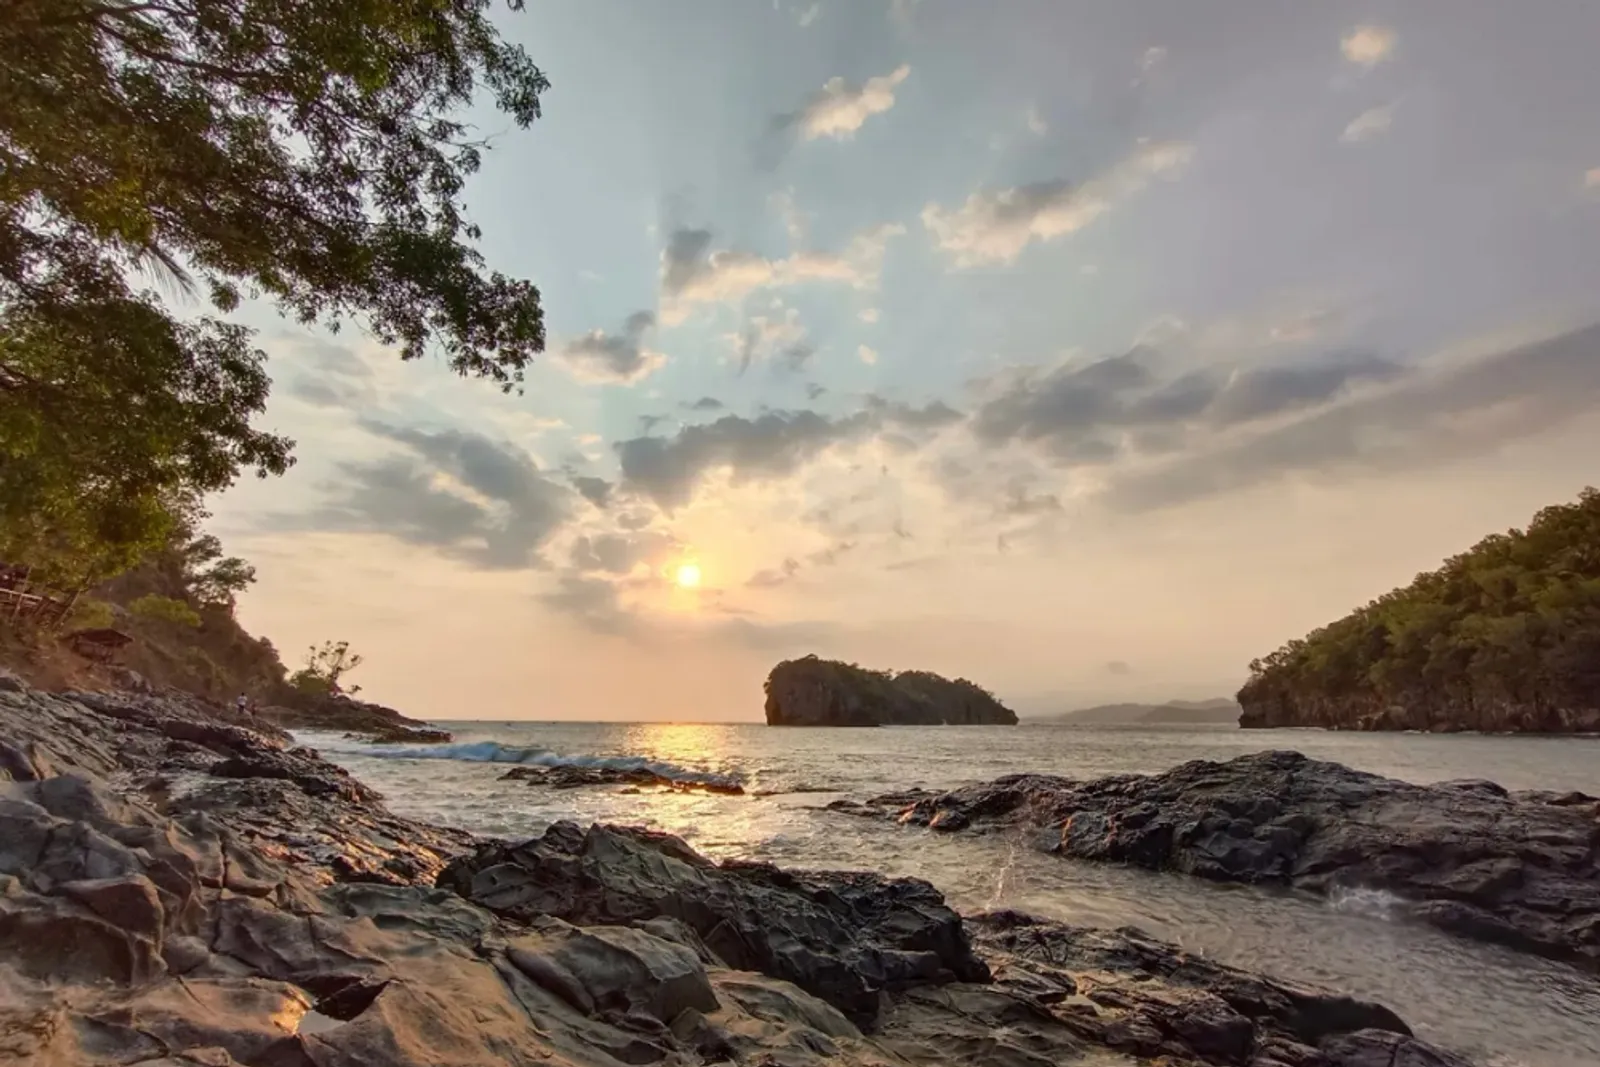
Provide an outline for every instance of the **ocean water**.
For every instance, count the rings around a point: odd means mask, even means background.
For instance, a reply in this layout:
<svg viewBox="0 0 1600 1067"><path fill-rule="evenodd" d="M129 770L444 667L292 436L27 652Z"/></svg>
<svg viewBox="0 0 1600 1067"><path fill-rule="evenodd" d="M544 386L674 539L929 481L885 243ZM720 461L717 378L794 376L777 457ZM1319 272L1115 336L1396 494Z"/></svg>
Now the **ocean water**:
<svg viewBox="0 0 1600 1067"><path fill-rule="evenodd" d="M310 731L298 736L382 792L398 813L503 838L535 835L560 818L642 825L678 834L708 856L762 859L789 866L862 869L927 878L962 911L1008 906L1069 922L1108 926L1130 924L1224 962L1377 1000L1397 1010L1420 1035L1468 1054L1484 1067L1594 1067L1600 1063L1600 979L1572 967L1460 939L1396 918L1382 894L1361 894L1331 901L1287 891L1218 885L1190 878L1059 859L1033 852L1018 838L939 835L824 810L828 801L917 786L942 789L1024 770L1085 778L1124 772L1157 772L1193 758L1224 759L1262 749L1286 749L1415 782L1485 777L1511 788L1575 789L1600 794L1600 739L1509 738L1466 735L1384 735L1198 727L1115 728L1032 725L1003 728L775 729L753 725L516 723L449 723L457 741L436 746L372 746ZM606 788L555 790L500 779L515 764L645 767L682 780L731 779L745 785L746 796Z"/></svg>

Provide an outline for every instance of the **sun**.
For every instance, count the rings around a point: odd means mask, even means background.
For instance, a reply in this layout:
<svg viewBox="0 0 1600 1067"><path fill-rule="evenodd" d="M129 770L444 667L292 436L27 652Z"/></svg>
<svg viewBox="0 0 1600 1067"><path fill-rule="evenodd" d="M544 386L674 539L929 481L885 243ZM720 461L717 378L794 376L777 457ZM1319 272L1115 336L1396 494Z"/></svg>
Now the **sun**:
<svg viewBox="0 0 1600 1067"><path fill-rule="evenodd" d="M674 573L674 581L680 588L691 589L699 586L702 578L701 568L696 564L692 563L679 564Z"/></svg>

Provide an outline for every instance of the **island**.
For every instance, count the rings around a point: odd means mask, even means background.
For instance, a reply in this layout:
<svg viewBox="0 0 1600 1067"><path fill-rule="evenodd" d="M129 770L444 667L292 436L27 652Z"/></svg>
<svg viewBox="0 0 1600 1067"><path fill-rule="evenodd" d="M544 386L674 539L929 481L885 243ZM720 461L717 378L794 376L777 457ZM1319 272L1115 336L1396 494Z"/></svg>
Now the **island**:
<svg viewBox="0 0 1600 1067"><path fill-rule="evenodd" d="M1237 725L1241 710L1238 702L1229 698L1215 698L1207 700L1174 700L1159 704L1137 703L1123 703L1100 705L1042 717L1037 721L1050 723L1093 726L1122 725L1136 726L1157 725Z"/></svg>
<svg viewBox="0 0 1600 1067"><path fill-rule="evenodd" d="M1542 508L1525 529L1494 534L1430 572L1255 662L1238 696L1245 728L1318 727L1331 729L1556 733L1600 733L1600 492L1590 486L1573 503Z"/></svg>
<svg viewBox="0 0 1600 1067"><path fill-rule="evenodd" d="M982 687L965 679L951 680L929 671L911 670L894 673L809 655L780 663L771 670L764 685L766 722L774 726L988 725L1016 725L1018 716Z"/></svg>

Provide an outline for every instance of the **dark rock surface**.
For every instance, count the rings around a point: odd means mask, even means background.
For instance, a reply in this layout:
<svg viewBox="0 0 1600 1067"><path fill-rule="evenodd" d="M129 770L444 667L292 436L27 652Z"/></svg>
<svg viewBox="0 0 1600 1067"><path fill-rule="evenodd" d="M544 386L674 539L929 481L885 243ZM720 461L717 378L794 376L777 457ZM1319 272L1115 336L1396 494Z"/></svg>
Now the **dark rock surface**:
<svg viewBox="0 0 1600 1067"><path fill-rule="evenodd" d="M523 846L484 842L396 817L362 787L324 788L342 776L308 750L152 703L41 694L0 679L0 1059L40 1067L141 1064L147 1067L491 1067L737 1064L746 1067L1133 1064L1132 1055L1176 1067L1461 1067L1461 1062L1420 1042L1386 1009L1213 965L1130 931L1086 931L1006 914L978 917L968 929L927 884L859 874L791 873L756 864L712 864L675 839L638 830L560 825Z"/></svg>
<svg viewBox="0 0 1600 1067"><path fill-rule="evenodd" d="M741 784L732 780L710 775L699 775L692 777L673 777L645 768L624 768L595 766L559 765L548 768L538 767L516 767L501 776L501 780L522 780L532 785L560 789L619 785L640 788L654 788L685 792L699 792L740 797L746 793Z"/></svg>
<svg viewBox="0 0 1600 1067"><path fill-rule="evenodd" d="M454 738L449 732L403 715L394 709L340 694L325 696L306 696L298 707L271 705L260 708L259 716L285 729L343 731L367 740L380 743L447 743Z"/></svg>
<svg viewBox="0 0 1600 1067"><path fill-rule="evenodd" d="M977 725L1016 725L1018 716L981 687L964 679L951 680L927 671L882 672L811 656L782 662L773 668L765 683L765 715L768 725L787 726Z"/></svg>
<svg viewBox="0 0 1600 1067"><path fill-rule="evenodd" d="M543 914L587 924L666 920L684 927L686 939L712 952L727 965L788 980L859 1021L870 1020L879 1010L879 992L957 981L986 982L989 970L971 952L959 918L928 883L859 873L792 872L757 863L711 863L675 837L630 829L557 823L541 837L516 845L491 844L450 864L438 883L501 915L522 920Z"/></svg>
<svg viewBox="0 0 1600 1067"><path fill-rule="evenodd" d="M1510 793L1491 782L1457 782L1422 787L1285 752L1265 752L1220 763L1196 760L1155 776L1127 775L1085 782L1035 775L1012 776L943 794L908 793L878 798L866 805L836 804L835 809L882 815L941 831L1022 828L1044 849L1068 857L1174 870L1217 881L1282 884L1329 895L1355 889L1379 889L1403 898L1415 917L1459 934L1600 967L1600 803L1582 794Z"/></svg>

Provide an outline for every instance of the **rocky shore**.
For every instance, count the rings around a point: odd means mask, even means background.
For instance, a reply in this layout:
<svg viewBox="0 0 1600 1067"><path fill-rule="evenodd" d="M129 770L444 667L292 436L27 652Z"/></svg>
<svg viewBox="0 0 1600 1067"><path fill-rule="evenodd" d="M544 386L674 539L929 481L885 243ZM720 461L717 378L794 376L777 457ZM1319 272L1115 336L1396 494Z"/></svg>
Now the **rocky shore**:
<svg viewBox="0 0 1600 1067"><path fill-rule="evenodd" d="M1221 763L1195 760L1158 775L1125 775L1085 782L1040 775L1012 776L942 794L915 792L879 797L865 804L836 802L835 810L892 819L945 832L1020 830L1040 849L1074 859L1124 863L1226 882L1279 884L1328 896L1355 890L1381 890L1400 898L1412 917L1458 934L1600 969L1600 799L1580 793L1510 792L1489 781L1458 781L1423 787L1286 752L1264 752Z"/></svg>
<svg viewBox="0 0 1600 1067"><path fill-rule="evenodd" d="M961 919L927 883L858 873L785 871L759 863L712 863L676 839L635 829L559 823L531 842L488 841L395 817L368 788L274 730L248 731L193 707L145 696L39 693L0 675L0 1057L28 1065L139 1064L148 1067L614 1064L885 1065L1119 1063L1277 1067L1463 1067L1464 1060L1412 1038L1401 1020L1381 1006L1208 963L1130 930L1086 930L1003 913Z"/></svg>
<svg viewBox="0 0 1600 1067"><path fill-rule="evenodd" d="M260 709L260 717L277 726L288 729L342 731L353 738L372 743L449 743L453 738L451 733L405 716L391 708L342 695L317 697L308 697L298 706L269 705Z"/></svg>

